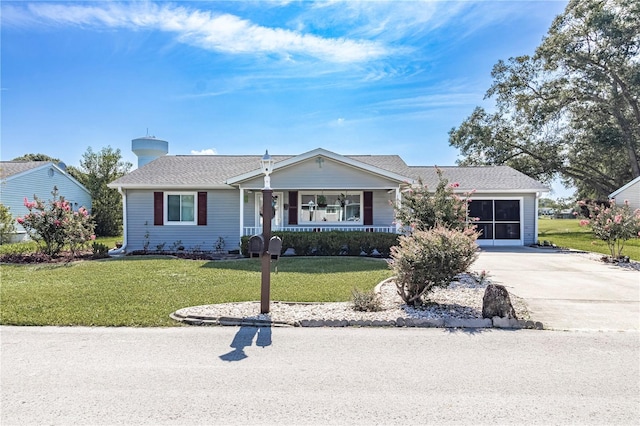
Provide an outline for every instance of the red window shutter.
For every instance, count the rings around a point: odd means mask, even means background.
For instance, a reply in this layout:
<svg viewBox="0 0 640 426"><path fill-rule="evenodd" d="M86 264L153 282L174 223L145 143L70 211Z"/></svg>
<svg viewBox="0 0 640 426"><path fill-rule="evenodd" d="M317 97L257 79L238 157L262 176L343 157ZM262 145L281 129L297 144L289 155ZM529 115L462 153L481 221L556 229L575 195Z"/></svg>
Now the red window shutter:
<svg viewBox="0 0 640 426"><path fill-rule="evenodd" d="M373 225L373 192L369 191L365 191L363 194L363 215L364 225Z"/></svg>
<svg viewBox="0 0 640 426"><path fill-rule="evenodd" d="M164 220L163 219L163 192L154 192L154 225L159 226L163 225Z"/></svg>
<svg viewBox="0 0 640 426"><path fill-rule="evenodd" d="M289 198L288 221L288 225L298 225L298 209L297 205L298 197L298 191L289 191Z"/></svg>
<svg viewBox="0 0 640 426"><path fill-rule="evenodd" d="M200 227L200 225L207 225L207 192L198 192L198 214L197 223Z"/></svg>

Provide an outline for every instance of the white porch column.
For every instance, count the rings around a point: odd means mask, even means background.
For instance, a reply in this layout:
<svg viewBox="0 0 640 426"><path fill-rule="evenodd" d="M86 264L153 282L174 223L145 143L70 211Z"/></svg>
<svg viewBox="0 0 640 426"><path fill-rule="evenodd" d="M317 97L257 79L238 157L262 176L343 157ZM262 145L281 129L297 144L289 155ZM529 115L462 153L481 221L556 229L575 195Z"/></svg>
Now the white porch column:
<svg viewBox="0 0 640 426"><path fill-rule="evenodd" d="M538 217L539 209L539 199L541 195L541 193L540 192L536 192L535 202L534 223L534 244L538 243L538 237L539 215ZM522 217L521 220L525 220Z"/></svg>
<svg viewBox="0 0 640 426"><path fill-rule="evenodd" d="M395 208L396 208L400 207L401 203L401 192L400 187L397 187L395 190ZM401 228L400 224L396 221L396 233L400 233L400 228ZM395 213L394 216L395 218Z"/></svg>
<svg viewBox="0 0 640 426"><path fill-rule="evenodd" d="M240 227L240 237L244 236L243 235L244 229L244 195L245 191L241 186L239 187L240 191L240 200L239 198L240 206L240 210L239 208L240 214L240 223L239 221Z"/></svg>

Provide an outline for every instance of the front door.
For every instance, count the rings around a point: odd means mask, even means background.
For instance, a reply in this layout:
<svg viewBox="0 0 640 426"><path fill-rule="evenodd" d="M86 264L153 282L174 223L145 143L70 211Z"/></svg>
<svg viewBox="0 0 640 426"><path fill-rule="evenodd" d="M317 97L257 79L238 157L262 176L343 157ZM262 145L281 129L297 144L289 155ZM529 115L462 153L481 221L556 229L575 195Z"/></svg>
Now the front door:
<svg viewBox="0 0 640 426"><path fill-rule="evenodd" d="M272 221L271 225L273 230L279 230L282 225L283 221L283 207L284 201L282 192L274 192L272 195ZM262 214L263 200L262 193L258 193L256 197L256 204L255 208L256 216L255 221L261 228L263 223L262 218Z"/></svg>

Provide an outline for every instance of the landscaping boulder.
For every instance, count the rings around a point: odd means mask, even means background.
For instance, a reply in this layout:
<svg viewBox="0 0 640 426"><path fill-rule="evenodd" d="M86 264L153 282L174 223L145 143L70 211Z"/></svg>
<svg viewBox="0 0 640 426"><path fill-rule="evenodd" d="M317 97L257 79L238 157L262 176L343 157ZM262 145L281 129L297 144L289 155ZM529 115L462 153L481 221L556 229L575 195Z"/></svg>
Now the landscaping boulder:
<svg viewBox="0 0 640 426"><path fill-rule="evenodd" d="M491 284L486 287L483 299L483 303L482 314L483 318L491 318L496 317L517 319L516 314L510 299L508 292L504 286L500 285Z"/></svg>

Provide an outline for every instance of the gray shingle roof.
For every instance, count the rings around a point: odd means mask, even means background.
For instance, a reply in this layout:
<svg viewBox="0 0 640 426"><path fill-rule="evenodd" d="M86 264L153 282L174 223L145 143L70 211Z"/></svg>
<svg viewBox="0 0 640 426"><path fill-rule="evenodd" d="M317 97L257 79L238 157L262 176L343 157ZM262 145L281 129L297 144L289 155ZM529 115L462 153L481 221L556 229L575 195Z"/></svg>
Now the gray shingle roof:
<svg viewBox="0 0 640 426"><path fill-rule="evenodd" d="M150 188L155 187L185 187L200 188L225 187L227 180L259 169L260 156L229 156L225 155L199 156L162 156L161 157L111 183L110 186ZM512 190L545 191L549 189L535 180L507 166L493 166L491 167L440 167L444 177L452 183L456 182L460 184L460 190L475 190L479 191L498 190ZM435 167L422 167L408 166L398 155L350 155L344 157L405 177L408 181L420 179L430 188L435 188L438 181ZM294 155L274 155L272 157L276 164L281 161L294 158Z"/></svg>
<svg viewBox="0 0 640 426"><path fill-rule="evenodd" d="M450 167L438 167L442 172L444 177L451 183L457 183L461 186L456 190L463 191L486 191L497 190L501 191L512 190L525 190L548 191L547 187L534 179L508 166L462 167L448 166ZM436 188L438 181L437 172L435 167L410 167L411 173L411 177L415 179L421 178L428 188Z"/></svg>
<svg viewBox="0 0 640 426"><path fill-rule="evenodd" d="M24 172L33 169L40 167L51 162L47 161L0 161L0 178L4 179Z"/></svg>
<svg viewBox="0 0 640 426"><path fill-rule="evenodd" d="M175 186L208 187L225 186L227 179L259 168L259 162L262 156L232 156L214 155L208 156L202 155L166 156L158 158L151 162L112 182L111 186L129 186L138 185L143 187L160 186ZM275 162L290 158L292 156L272 156Z"/></svg>

